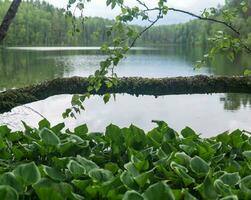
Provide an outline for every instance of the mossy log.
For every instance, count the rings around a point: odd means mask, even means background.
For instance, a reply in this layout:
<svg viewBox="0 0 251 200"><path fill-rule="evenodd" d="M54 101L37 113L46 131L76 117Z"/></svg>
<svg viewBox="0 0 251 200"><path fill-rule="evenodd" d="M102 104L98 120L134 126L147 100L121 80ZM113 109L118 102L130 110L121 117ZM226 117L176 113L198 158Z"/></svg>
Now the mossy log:
<svg viewBox="0 0 251 200"><path fill-rule="evenodd" d="M116 87L109 88L103 87L97 94L103 94L108 92L115 93L125 93L135 95L152 95L156 96L176 94L196 94L219 93L247 93L251 94L251 77L224 77L202 76L194 76L192 77L160 78L143 78L135 77L125 78L120 78ZM81 77L73 77L71 78L60 78L23 88L10 90L0 93L0 113L7 112L15 107L36 101L45 99L51 96L62 94L81 94L87 92L88 83L88 79Z"/></svg>

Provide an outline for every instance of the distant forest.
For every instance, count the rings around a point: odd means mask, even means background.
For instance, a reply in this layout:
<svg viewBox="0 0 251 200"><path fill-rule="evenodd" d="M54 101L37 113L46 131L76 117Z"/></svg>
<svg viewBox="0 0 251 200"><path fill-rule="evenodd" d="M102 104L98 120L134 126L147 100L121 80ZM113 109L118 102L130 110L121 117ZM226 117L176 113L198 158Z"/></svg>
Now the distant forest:
<svg viewBox="0 0 251 200"><path fill-rule="evenodd" d="M97 17L90 18L82 25L79 19L80 29L80 33L76 33L73 37L71 33L73 29L71 19L65 17L63 10L56 8L48 3L37 0L29 0L22 3L17 16L13 24L12 25L7 37L3 44L7 46L53 46L57 45L62 46L95 46L100 45L107 40L106 33L107 27L111 25L114 21ZM201 21L196 19L184 24L156 26L152 28L141 37L137 44L141 46L146 45L157 46L175 44L200 45L208 45L207 39L218 30L224 28L220 25L214 24L209 22ZM238 25L238 27L246 39L247 43L251 44L251 10L243 14L243 12L239 12L238 17L234 23ZM10 0L0 0L0 19L2 19L10 4ZM239 4L239 0L228 0L225 7L232 8ZM136 26L132 27L140 31L144 27ZM217 16L221 18L220 11Z"/></svg>

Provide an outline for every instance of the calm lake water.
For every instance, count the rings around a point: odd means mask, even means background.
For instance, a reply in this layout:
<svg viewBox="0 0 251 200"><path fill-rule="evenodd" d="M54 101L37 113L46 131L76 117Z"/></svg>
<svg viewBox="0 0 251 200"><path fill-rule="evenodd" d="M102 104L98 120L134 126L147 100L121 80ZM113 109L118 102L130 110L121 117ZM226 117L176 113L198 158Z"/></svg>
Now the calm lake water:
<svg viewBox="0 0 251 200"><path fill-rule="evenodd" d="M95 96L86 102L86 106L87 110L80 115L77 119L69 119L65 120L66 124L71 128L86 122L91 131L103 131L108 124L113 123L122 126L128 126L132 123L148 131L155 125L150 122L153 120L163 120L176 130L180 130L188 125L206 137L214 135L227 130L233 130L238 128L251 131L251 95L243 94L211 94L209 95L172 95L155 98L151 96L142 96L138 97L127 95L116 95L116 100L111 101L105 106L101 97ZM99 62L106 58L101 54L96 47L80 48L37 47L35 48L12 48L0 50L0 92L8 89L21 87L58 77L83 76L87 76L91 74L98 68ZM250 67L251 59L247 56L241 56L236 63L231 63L223 57L219 57L209 66L207 66L200 70L194 70L194 63L202 57L203 53L199 48L170 47L166 49L142 48L137 48L131 51L127 57L118 67L116 73L121 76L164 77L189 76L201 74L212 75L242 75L245 68ZM70 106L71 95L59 95L37 102L13 109L12 112L0 115L0 124L8 124L15 129L21 127L21 119L34 127L41 118L36 112L40 113L55 124L63 121L61 114L64 110Z"/></svg>

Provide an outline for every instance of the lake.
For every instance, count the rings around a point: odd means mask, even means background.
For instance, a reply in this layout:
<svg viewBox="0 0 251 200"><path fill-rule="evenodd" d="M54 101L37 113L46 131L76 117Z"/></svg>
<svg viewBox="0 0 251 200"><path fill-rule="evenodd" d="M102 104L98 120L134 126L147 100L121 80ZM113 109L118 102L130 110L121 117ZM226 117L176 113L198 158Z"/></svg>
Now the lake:
<svg viewBox="0 0 251 200"><path fill-rule="evenodd" d="M179 131L186 126L190 126L199 133L206 137L212 136L227 130L233 130L239 128L251 131L251 95L245 94L220 94L198 95L176 95L164 96L156 98L151 96L143 96L137 97L125 94L126 95L116 95L116 100L112 100L105 106L101 97L97 96L93 97L86 102L86 110L76 119L66 119L65 123L71 128L86 122L91 131L103 131L108 124L113 123L122 127L128 126L132 123L146 130L153 128L152 120L164 120L173 128ZM0 50L0 91L21 87L58 77L83 76L87 76L93 73L99 67L99 62L105 59L105 55L101 54L97 47L43 47L19 48L9 48ZM121 62L116 71L119 76L165 77L185 76L189 76L201 74L210 75L242 75L244 70L249 66L251 60L248 56L242 55L235 63L231 63L222 56L217 58L209 65L199 70L194 70L194 63L201 58L204 52L200 48L174 47L164 48L166 49L148 48L136 48L131 51L126 58ZM63 121L61 114L64 110L70 106L71 95L57 95L49 98L45 100L33 103L13 109L12 112L0 115L0 124L9 124L13 129L21 128L21 119L32 126L36 126L37 122L41 119L40 113L55 124Z"/></svg>

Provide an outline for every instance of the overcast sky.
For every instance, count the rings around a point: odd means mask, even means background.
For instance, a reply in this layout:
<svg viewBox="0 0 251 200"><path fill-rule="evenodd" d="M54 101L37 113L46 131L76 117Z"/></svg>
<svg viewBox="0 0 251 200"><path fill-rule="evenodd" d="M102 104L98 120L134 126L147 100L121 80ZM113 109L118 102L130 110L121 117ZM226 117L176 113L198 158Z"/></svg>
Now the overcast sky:
<svg viewBox="0 0 251 200"><path fill-rule="evenodd" d="M168 5L171 7L182 9L196 13L197 13L201 12L204 8L215 7L220 4L220 5L224 5L225 0L168 0ZM91 3L88 3L84 13L86 17L87 16L97 16L107 18L112 18L118 14L118 10L115 10L111 11L111 9L107 8L106 5L106 0L92 0ZM188 20L192 18L184 14L172 13L173 14L169 14L166 18L162 20L161 24L169 24L180 23L188 21ZM68 0L45 0L48 2L58 7L66 7ZM145 0L146 3L151 6L154 6L158 0ZM135 0L125 0L126 3L131 6L136 5L137 5Z"/></svg>

